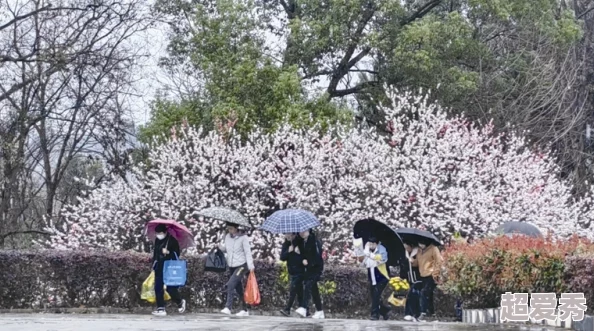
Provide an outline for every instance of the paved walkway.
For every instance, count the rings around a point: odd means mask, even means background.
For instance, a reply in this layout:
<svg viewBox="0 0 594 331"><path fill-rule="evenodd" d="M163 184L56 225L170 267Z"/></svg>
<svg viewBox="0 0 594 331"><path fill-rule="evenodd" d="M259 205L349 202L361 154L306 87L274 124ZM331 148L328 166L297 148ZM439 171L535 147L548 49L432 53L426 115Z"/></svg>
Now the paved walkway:
<svg viewBox="0 0 594 331"><path fill-rule="evenodd" d="M504 325L466 325L458 323L449 323L433 322L417 323L392 321L338 320L329 319L321 320L256 316L252 317L242 318L203 314L173 315L163 318L141 315L80 315L40 314L18 315L0 315L0 330L5 331L150 331L154 330L163 331L183 331L206 330L262 331L266 330L283 331L356 331L362 330L371 331L427 331L431 330L448 331L466 331L473 330L496 331L500 330L515 331L540 331L557 330L553 328Z"/></svg>

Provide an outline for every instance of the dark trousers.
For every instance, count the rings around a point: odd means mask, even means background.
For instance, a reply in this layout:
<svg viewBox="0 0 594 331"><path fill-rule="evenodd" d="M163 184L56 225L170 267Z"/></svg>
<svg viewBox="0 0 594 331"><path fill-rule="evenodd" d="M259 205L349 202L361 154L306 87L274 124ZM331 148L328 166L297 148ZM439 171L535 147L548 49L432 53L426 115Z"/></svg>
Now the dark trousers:
<svg viewBox="0 0 594 331"><path fill-rule="evenodd" d="M371 317L379 317L380 314L385 315L391 309L383 303L381 298L382 294L388 283L386 279L385 281L377 282L376 285L370 285L371 299Z"/></svg>
<svg viewBox="0 0 594 331"><path fill-rule="evenodd" d="M245 303L244 296L243 280L248 271L247 265L243 265L238 267L229 268L230 274L229 280L226 284L226 290L227 294L226 303L225 307L231 310L233 303L234 296L236 293L238 297L243 310L247 310L247 304Z"/></svg>
<svg viewBox="0 0 594 331"><path fill-rule="evenodd" d="M412 316L416 318L418 318L420 314L420 306L419 308L420 303L419 300L420 292L418 289L412 288L408 292L405 305L405 315Z"/></svg>
<svg viewBox="0 0 594 331"><path fill-rule="evenodd" d="M304 286L303 299L301 303L301 307L305 308L307 311L308 307L310 298L313 299L314 304L317 311L322 311L323 309L321 298L319 291L318 283L320 279L321 275L320 274L312 275L307 275L306 273L304 280Z"/></svg>
<svg viewBox="0 0 594 331"><path fill-rule="evenodd" d="M157 304L158 309L165 309L166 305L164 297L165 289L164 291L163 271L162 267L155 270L155 292ZM182 300L177 287L169 286L167 288L167 292L171 297L173 302L175 302L180 307Z"/></svg>
<svg viewBox="0 0 594 331"><path fill-rule="evenodd" d="M422 282L422 286L420 300L420 312L423 313L428 314L432 305L430 302L433 298L433 292L436 286L436 284L432 276L431 276L421 278Z"/></svg>
<svg viewBox="0 0 594 331"><path fill-rule="evenodd" d="M304 274L298 274L296 275L290 275L290 284L289 299L286 306L285 310L290 311L294 304L296 297L299 305L303 302L303 292Z"/></svg>

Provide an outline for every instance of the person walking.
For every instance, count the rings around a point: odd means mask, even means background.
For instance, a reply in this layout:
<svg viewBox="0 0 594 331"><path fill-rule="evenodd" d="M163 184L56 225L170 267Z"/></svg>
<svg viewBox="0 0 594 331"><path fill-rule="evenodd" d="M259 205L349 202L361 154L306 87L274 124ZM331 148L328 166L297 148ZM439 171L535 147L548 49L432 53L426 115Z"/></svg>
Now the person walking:
<svg viewBox="0 0 594 331"><path fill-rule="evenodd" d="M285 308L280 310L281 314L288 317L291 313L292 308L296 298L299 305L303 302L303 286L305 267L302 262L303 261L299 247L301 244L302 239L296 233L285 234L285 240L282 246L281 251L280 260L286 262L290 281L289 299Z"/></svg>
<svg viewBox="0 0 594 331"><path fill-rule="evenodd" d="M157 310L151 313L156 316L167 316L164 294L165 295L163 275L164 265L165 261L178 259L180 255L180 249L178 241L168 233L167 226L163 224L160 224L155 227L156 236L153 255L153 269L155 273L155 293L157 306ZM172 299L178 306L178 313L184 313L186 309L186 301L182 299L179 293L178 287L170 286L166 289Z"/></svg>
<svg viewBox="0 0 594 331"><path fill-rule="evenodd" d="M413 263L413 267L418 266L420 275L420 279L422 283L422 287L420 293L420 313L419 320L424 320L427 315L431 312L433 295L433 292L438 282L441 271L441 267L443 263L443 259L439 250L433 243L426 243L420 242L419 245L420 250L417 254L416 263Z"/></svg>
<svg viewBox="0 0 594 331"><path fill-rule="evenodd" d="M242 309L235 316L249 316L248 308L245 302L244 297L243 279L249 272L254 270L253 258L248 236L244 232L239 229L239 225L227 222L227 229L228 233L224 239L224 243L218 248L226 254L227 263L229 267L230 277L226 285L226 289L227 295L225 308L220 312L229 316L232 310L234 295L237 294L241 304Z"/></svg>
<svg viewBox="0 0 594 331"><path fill-rule="evenodd" d="M400 269L400 278L405 279L409 282L410 286L409 292L407 294L405 306L405 315L404 319L407 321L417 321L420 315L420 303L419 299L422 286L422 281L420 281L419 268L412 265L416 263L417 254L419 249L415 243L408 241L404 241L404 243L406 258L403 262Z"/></svg>
<svg viewBox="0 0 594 331"><path fill-rule="evenodd" d="M322 244L311 229L299 233L301 238L303 239L299 247L302 257L302 263L305 267L304 280L304 290L303 299L300 306L295 312L303 317L307 317L310 296L313 300L316 310L312 318L317 319L325 319L321 297L319 291L318 283L320 280L323 272L324 262L322 256Z"/></svg>
<svg viewBox="0 0 594 331"><path fill-rule="evenodd" d="M370 237L365 247L363 265L367 268L370 285L371 299L371 315L370 320L379 320L380 314L385 321L389 319L390 308L382 302L381 296L389 281L390 277L386 263L388 260L388 253L384 246L380 244L378 240L374 237Z"/></svg>

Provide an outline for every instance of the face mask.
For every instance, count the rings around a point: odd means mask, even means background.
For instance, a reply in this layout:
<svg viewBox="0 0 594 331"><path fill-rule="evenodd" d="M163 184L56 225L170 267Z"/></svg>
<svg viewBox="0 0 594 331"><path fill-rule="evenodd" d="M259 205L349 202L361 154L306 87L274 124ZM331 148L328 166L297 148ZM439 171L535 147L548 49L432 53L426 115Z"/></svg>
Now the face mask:
<svg viewBox="0 0 594 331"><path fill-rule="evenodd" d="M162 240L167 236L164 234L159 234L155 237L157 237L157 239Z"/></svg>

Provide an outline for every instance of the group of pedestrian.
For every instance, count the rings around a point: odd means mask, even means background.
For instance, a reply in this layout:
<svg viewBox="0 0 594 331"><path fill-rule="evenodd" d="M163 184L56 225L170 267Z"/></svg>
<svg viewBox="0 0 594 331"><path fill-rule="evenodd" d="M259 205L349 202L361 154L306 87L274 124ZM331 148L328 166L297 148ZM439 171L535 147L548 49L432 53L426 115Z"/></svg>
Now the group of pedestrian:
<svg viewBox="0 0 594 331"><path fill-rule="evenodd" d="M316 236L314 232L310 229L299 233L289 233L285 234L285 241L282 246L280 260L286 262L290 280L289 298L285 307L280 312L285 316L289 316L297 298L298 308L295 312L303 317L311 317L315 319L325 319L321 297L318 285L322 275L324 267L324 261L322 255L322 246L320 241ZM312 317L308 309L310 298L313 300L316 311Z"/></svg>
<svg viewBox="0 0 594 331"><path fill-rule="evenodd" d="M290 280L290 284L287 303L280 311L283 316L290 316L296 301L297 305L295 313L302 317L325 319L322 301L318 285L324 270L324 260L322 256L322 244L310 225L300 227L288 227L299 232L288 232L286 228L275 233L283 233L284 239L281 249L280 260L285 261ZM403 239L403 243L405 254L405 258L400 258L400 278L407 280L410 285L405 304L405 321L420 321L434 312L433 305L433 293L439 278L443 260L439 250L432 240L419 240ZM243 283L245 276L255 269L249 238L237 223L226 222L227 233L222 244L217 246L225 255L230 279L225 283L226 302L221 314L232 315L235 296L239 299L240 307L235 316L249 316L248 304L245 303ZM391 308L383 303L382 296L391 278L388 263L390 257L385 245L394 240L383 243L374 236L368 236L365 245L355 244L357 259L361 266L366 269L370 286L371 302L370 314L372 320L388 320ZM153 257L153 269L155 273L155 292L157 307L153 314L157 316L166 316L163 272L165 261L179 259L180 245L175 237L171 235L166 225L160 224L155 227L156 236ZM181 298L177 286L169 286L165 289L182 314L186 309L186 301ZM311 315L308 308L310 299L314 301L315 313ZM295 214L295 211L287 211L285 215ZM278 219L283 221L287 218L281 215ZM319 224L312 221L313 226Z"/></svg>
<svg viewBox="0 0 594 331"><path fill-rule="evenodd" d="M406 296L404 319L408 321L422 321L429 315L434 314L433 301L433 293L439 278L441 267L443 260L439 249L432 242L415 242L411 240L404 240L405 258L400 264L400 278L408 281L410 288ZM371 303L370 320L377 320L381 318L388 321L391 308L382 302L382 295L391 278L388 266L388 250L374 237L369 237L364 248L357 243L355 245L355 250L362 267L366 268L370 285Z"/></svg>
<svg viewBox="0 0 594 331"><path fill-rule="evenodd" d="M404 244L406 255L406 259L401 265L400 278L407 279L410 285L410 289L407 295L405 306L405 315L404 319L410 321L422 321L429 315L434 314L433 299L434 289L439 282L439 280L443 259L439 250L432 242L416 242L405 239Z"/></svg>
<svg viewBox="0 0 594 331"><path fill-rule="evenodd" d="M290 279L289 298L287 304L281 311L282 315L289 316L297 298L298 307L295 311L299 316L320 319L325 319L318 283L321 278L324 267L321 242L316 236L312 229L296 233L287 233L281 251L281 260L286 261ZM217 247L225 253L226 261L228 266L229 278L225 285L226 297L226 303L221 313L227 315L232 314L234 298L239 299L240 309L235 316L249 316L248 306L244 299L244 292L243 281L246 275L255 269L249 239L245 232L241 230L239 225L227 222L226 227L227 233L222 244ZM153 269L155 273L155 294L158 308L152 314L156 316L166 316L165 303L165 294L163 278L163 270L165 261L179 259L180 251L178 240L168 233L166 225L161 224L156 227L156 236L153 257ZM184 313L186 309L186 301L180 297L178 287L168 286L166 290L174 303L178 305L178 313ZM310 299L313 299L316 311L312 316L308 309Z"/></svg>

